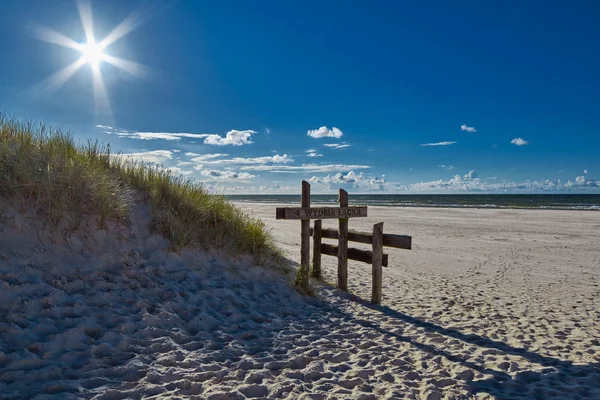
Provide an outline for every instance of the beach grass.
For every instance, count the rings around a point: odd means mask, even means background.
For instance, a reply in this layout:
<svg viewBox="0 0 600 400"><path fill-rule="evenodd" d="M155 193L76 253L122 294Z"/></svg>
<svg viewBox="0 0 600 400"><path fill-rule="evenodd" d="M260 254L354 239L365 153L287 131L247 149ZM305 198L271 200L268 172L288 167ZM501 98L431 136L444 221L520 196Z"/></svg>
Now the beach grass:
<svg viewBox="0 0 600 400"><path fill-rule="evenodd" d="M140 200L149 201L152 218L151 229L169 239L173 250L189 247L224 249L231 254L251 254L260 265L278 254L271 237L261 220L247 215L231 203L222 195L209 194L201 184L174 174L158 165L137 162L118 154L111 154L110 146L96 142L76 143L72 134L37 123L27 123L0 113L0 197L19 208L21 212L32 211L35 217L51 230L72 231L82 229L90 217L94 217L101 230L110 222L127 225L131 208Z"/></svg>

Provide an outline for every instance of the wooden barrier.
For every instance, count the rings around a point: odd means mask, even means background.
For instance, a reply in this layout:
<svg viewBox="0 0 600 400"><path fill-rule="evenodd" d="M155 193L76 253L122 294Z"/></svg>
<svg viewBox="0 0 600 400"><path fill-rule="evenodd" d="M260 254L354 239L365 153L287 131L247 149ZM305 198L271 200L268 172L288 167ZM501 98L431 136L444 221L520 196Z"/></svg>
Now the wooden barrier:
<svg viewBox="0 0 600 400"><path fill-rule="evenodd" d="M372 234L368 232L348 231L346 242L350 241L362 243L367 243L372 245L372 251L346 247L346 254L348 259L372 264L372 273L373 281L371 302L374 304L381 304L382 290L382 267L388 267L389 255L382 252L384 246L410 250L412 246L412 237L405 235L383 234L383 222L374 225ZM321 255L339 256L339 246L335 246L330 244L322 243L322 238L335 239L340 239L339 232L331 228L323 229L321 220L315 220L314 227L310 229L310 235L313 236L313 268L315 263L314 260L318 260L318 273L313 269L313 277L320 277L321 269Z"/></svg>
<svg viewBox="0 0 600 400"><path fill-rule="evenodd" d="M339 190L339 207L310 207L310 186L308 182L302 180L302 194L301 207L276 208L276 219L292 219L301 221L301 242L300 283L304 290L309 291L309 278L310 236L313 236L313 266L311 275L315 278L321 278L321 255L337 256L338 260L338 289L348 291L348 259L372 264L372 276L373 282L371 303L376 304L381 304L382 294L382 267L388 267L389 256L383 253L383 247L391 247L410 250L412 246L412 237L407 235L383 234L383 222L373 225L373 232L361 232L348 230L348 218L367 217L367 207L350 207L348 203L348 194L344 189ZM322 228L322 218L338 218L338 230ZM348 248L348 241L371 244L372 250L364 250L353 248ZM322 243L322 238L329 239L338 239L338 246ZM310 228L310 219L315 219L314 228Z"/></svg>

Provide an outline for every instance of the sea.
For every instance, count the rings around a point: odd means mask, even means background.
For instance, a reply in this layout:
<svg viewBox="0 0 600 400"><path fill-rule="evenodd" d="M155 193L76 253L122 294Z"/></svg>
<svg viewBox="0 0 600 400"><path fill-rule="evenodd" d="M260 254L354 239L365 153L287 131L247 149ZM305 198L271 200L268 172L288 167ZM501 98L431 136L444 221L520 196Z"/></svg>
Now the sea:
<svg viewBox="0 0 600 400"><path fill-rule="evenodd" d="M455 194L451 195L447 194L349 194L349 201L350 205L406 207L468 208L526 209L575 210L600 211L600 194ZM263 203L300 204L301 195L226 195L229 199L236 202ZM338 200L337 194L318 194L311 196L311 205L336 205Z"/></svg>

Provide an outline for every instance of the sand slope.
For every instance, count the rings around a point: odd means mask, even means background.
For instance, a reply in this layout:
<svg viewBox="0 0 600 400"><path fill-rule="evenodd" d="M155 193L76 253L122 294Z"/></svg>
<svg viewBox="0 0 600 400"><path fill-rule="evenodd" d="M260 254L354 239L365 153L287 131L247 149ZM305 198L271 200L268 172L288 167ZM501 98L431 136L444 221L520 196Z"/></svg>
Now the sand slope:
<svg viewBox="0 0 600 400"><path fill-rule="evenodd" d="M367 265L351 264L351 296L319 284L317 299L302 297L279 274L251 266L250 259L231 259L220 254L185 251L178 255L165 253L165 239L147 233L147 211L139 209L131 231L99 231L88 237L75 236L62 244L52 244L20 217L4 219L0 231L0 398L182 398L215 399L271 398L343 399L416 398L600 398L599 288L598 283L600 213L549 213L443 210L396 210L395 223L385 218L387 231L414 235L415 251L390 251L393 268L384 269L384 307L372 307L359 300L370 296L370 271ZM266 217L280 243L293 259L298 257L299 222L273 221L273 205L246 208ZM350 225L355 229L377 222L385 210L370 209L370 218ZM332 280L335 258L326 265L326 276Z"/></svg>

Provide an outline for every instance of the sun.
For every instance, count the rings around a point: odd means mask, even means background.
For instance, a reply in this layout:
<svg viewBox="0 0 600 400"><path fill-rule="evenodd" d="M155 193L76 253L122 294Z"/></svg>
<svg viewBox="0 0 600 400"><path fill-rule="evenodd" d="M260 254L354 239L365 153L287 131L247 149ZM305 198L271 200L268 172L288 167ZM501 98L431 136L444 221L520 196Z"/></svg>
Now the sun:
<svg viewBox="0 0 600 400"><path fill-rule="evenodd" d="M56 72L44 81L42 91L47 93L56 90L69 80L83 65L90 64L92 71L92 83L96 108L96 112L112 115L110 103L100 68L100 63L105 62L133 76L142 78L149 76L149 68L136 62L111 55L105 52L109 46L129 33L141 23L142 13L134 13L120 23L102 40L97 42L94 35L92 10L90 0L77 0L77 7L86 39L84 43L79 43L63 34L48 27L35 25L33 32L39 39L78 51L81 55L77 60Z"/></svg>
<svg viewBox="0 0 600 400"><path fill-rule="evenodd" d="M100 62L106 59L106 56L104 52L104 47L97 43L92 39L86 43L82 44L80 50L82 54L83 61L90 64L92 67L96 68L99 66Z"/></svg>

